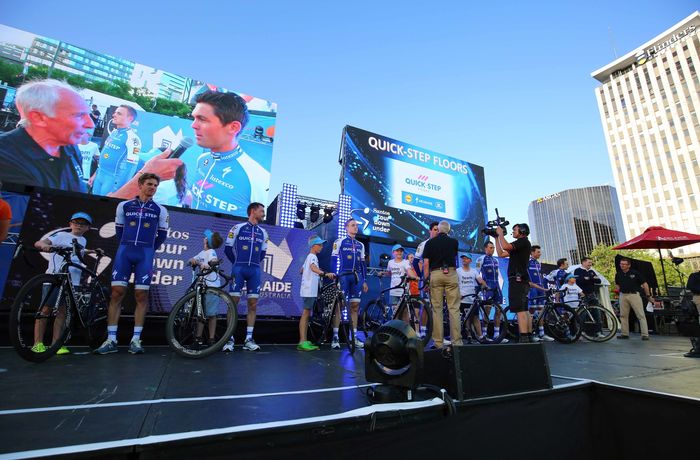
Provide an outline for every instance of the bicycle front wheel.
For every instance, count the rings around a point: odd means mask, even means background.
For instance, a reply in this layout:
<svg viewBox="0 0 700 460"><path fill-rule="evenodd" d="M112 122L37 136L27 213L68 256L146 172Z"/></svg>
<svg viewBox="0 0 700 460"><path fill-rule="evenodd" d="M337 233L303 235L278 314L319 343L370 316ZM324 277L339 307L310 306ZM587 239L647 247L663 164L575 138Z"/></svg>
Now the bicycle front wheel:
<svg viewBox="0 0 700 460"><path fill-rule="evenodd" d="M189 358L202 358L210 355L220 350L234 332L237 322L237 312L232 299L226 292L220 289L208 287L200 292L190 291L173 306L166 323L166 337L169 345L178 355Z"/></svg>
<svg viewBox="0 0 700 460"><path fill-rule="evenodd" d="M581 335L588 340L595 342L605 342L616 336L618 328L618 322L616 317L606 308L598 306L589 306L584 308L579 308L577 312L578 317L581 324Z"/></svg>
<svg viewBox="0 0 700 460"><path fill-rule="evenodd" d="M107 322L109 298L109 292L97 281L89 290L90 295L89 300L81 300L79 304L85 302L84 304L79 306L80 317L85 333L85 339L91 351L99 347L107 337Z"/></svg>
<svg viewBox="0 0 700 460"><path fill-rule="evenodd" d="M408 310L409 323L411 327L418 335L421 339L423 346L426 346L430 341L432 337L433 325L433 320L432 311L430 307L430 303L418 298L410 298L406 307ZM397 310L397 316L399 313Z"/></svg>
<svg viewBox="0 0 700 460"><path fill-rule="evenodd" d="M361 316L360 326L368 338L372 334L385 322L385 311L386 307L384 302L381 300L374 300L369 302L363 310Z"/></svg>
<svg viewBox="0 0 700 460"><path fill-rule="evenodd" d="M543 320L545 330L549 336L562 343L571 343L577 340L581 334L581 325L574 309L566 304L560 303L555 303L546 313Z"/></svg>
<svg viewBox="0 0 700 460"><path fill-rule="evenodd" d="M9 326L9 333L12 345L21 357L32 362L43 362L55 354L65 342L69 336L73 310L73 301L68 283L68 278L64 275L43 274L31 278L19 291L11 308Z"/></svg>

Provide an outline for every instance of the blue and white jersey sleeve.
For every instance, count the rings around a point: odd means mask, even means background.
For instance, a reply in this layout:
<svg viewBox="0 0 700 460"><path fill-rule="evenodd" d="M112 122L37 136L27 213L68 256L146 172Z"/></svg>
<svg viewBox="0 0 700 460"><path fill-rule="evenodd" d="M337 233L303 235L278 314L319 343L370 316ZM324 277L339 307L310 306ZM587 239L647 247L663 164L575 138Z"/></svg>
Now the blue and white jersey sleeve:
<svg viewBox="0 0 700 460"><path fill-rule="evenodd" d="M337 257L339 256L340 252L340 246L342 242L343 239L342 238L338 238L334 243L332 248L332 252L331 255Z"/></svg>
<svg viewBox="0 0 700 460"><path fill-rule="evenodd" d="M266 230L261 227L259 227L262 232L263 236L263 241L261 245L261 252L266 252L268 247L269 236Z"/></svg>
<svg viewBox="0 0 700 460"><path fill-rule="evenodd" d="M237 224L232 227L229 232L226 240L225 245L233 247L237 236L240 231L240 228L245 224Z"/></svg>
<svg viewBox="0 0 700 460"><path fill-rule="evenodd" d="M158 205L160 209L159 222L159 230L163 230L167 231L169 227L169 214L167 210L163 205L157 204Z"/></svg>
<svg viewBox="0 0 700 460"><path fill-rule="evenodd" d="M124 206L126 202L127 201L123 201L118 204L118 205L116 209L115 224L118 226L122 226L123 228L125 221Z"/></svg>

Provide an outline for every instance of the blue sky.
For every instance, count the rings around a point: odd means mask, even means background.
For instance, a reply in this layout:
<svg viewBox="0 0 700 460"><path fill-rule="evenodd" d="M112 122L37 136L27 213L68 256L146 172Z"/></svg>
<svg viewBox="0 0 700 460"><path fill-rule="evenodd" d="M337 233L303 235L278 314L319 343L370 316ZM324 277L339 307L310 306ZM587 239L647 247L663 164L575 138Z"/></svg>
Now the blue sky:
<svg viewBox="0 0 700 460"><path fill-rule="evenodd" d="M614 183L593 90L598 85L589 73L614 60L613 45L621 57L698 9L698 2L688 0L654 1L523 2L501 1L490 5L467 2L293 1L242 2L238 1L160 2L135 1L107 2L84 1L56 2L25 0L3 7L1 23L205 81L277 102L279 109L272 169L271 200L285 182L299 184L301 194L335 200L340 192L338 154L342 128L348 124L484 166L490 214L496 206L511 222L527 220L527 204L536 198L568 188Z"/></svg>

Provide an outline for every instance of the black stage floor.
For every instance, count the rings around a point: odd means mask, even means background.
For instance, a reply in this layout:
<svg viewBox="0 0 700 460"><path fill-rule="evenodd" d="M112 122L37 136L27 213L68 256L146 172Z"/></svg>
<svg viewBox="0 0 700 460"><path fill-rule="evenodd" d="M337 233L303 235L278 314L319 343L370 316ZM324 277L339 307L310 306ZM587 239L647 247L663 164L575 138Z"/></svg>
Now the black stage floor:
<svg viewBox="0 0 700 460"><path fill-rule="evenodd" d="M214 430L238 427L242 430L265 428L301 419L320 420L338 418L339 414L367 407L363 351L351 356L345 351L298 352L293 345L263 345L262 351L254 353L237 350L228 354L221 353L202 360L181 359L164 346L147 347L144 355L130 356L124 347L116 354L104 356L89 355L74 347L74 354L55 358L41 364L28 363L19 358L10 347L0 349L0 456L16 457L21 451L49 454L61 451L35 451L74 445L101 443L105 446L134 444L129 440L203 430ZM655 335L649 343L633 336L631 340L615 340L602 344L580 342L570 345L548 343L546 348L555 388L588 379L617 385L700 398L700 360L681 357L690 346L687 338Z"/></svg>

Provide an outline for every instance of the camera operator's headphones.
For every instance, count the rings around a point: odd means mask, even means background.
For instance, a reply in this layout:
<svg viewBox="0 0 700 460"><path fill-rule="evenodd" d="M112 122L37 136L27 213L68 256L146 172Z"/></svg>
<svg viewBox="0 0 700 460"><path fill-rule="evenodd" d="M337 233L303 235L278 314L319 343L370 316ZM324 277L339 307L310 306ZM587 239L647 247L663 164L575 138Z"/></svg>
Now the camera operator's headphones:
<svg viewBox="0 0 700 460"><path fill-rule="evenodd" d="M518 223L520 224L515 224L518 226L520 233L526 236L529 236L530 232L530 230L528 224L524 223Z"/></svg>

